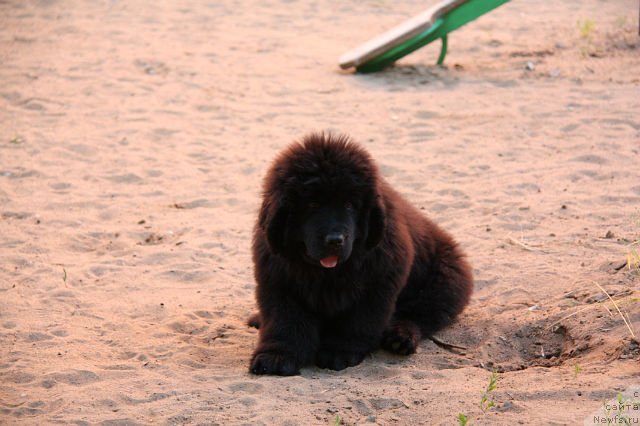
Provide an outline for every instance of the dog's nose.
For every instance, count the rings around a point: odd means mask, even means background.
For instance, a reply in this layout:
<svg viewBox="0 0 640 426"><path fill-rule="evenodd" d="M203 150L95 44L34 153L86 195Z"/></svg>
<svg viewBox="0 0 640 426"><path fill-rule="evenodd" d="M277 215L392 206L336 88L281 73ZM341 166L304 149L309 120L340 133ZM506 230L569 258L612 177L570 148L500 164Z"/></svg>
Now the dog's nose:
<svg viewBox="0 0 640 426"><path fill-rule="evenodd" d="M341 247L344 243L344 235L340 233L329 233L325 238L326 245L333 248L337 248Z"/></svg>

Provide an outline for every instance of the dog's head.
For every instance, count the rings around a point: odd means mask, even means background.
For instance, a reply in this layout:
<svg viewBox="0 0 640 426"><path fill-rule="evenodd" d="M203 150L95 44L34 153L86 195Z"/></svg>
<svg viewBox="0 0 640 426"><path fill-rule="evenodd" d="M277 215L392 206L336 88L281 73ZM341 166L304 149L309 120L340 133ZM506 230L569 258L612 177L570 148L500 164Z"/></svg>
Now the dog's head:
<svg viewBox="0 0 640 426"><path fill-rule="evenodd" d="M320 267L333 268L348 261L355 247L367 250L378 245L383 236L385 225L385 209L379 193L378 171L369 154L347 137L321 134L312 134L305 137L302 141L291 146L276 158L265 180L264 197L257 224L266 234L271 250L291 259L300 259Z"/></svg>

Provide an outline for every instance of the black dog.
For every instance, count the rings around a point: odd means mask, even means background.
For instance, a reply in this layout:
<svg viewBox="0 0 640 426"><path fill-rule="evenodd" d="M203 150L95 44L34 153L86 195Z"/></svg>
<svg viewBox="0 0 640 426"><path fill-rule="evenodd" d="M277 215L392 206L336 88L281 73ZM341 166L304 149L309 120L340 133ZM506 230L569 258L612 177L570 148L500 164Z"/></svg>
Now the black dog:
<svg viewBox="0 0 640 426"><path fill-rule="evenodd" d="M249 322L260 329L259 344L251 360L250 371L255 374L294 375L303 366L314 363L319 367L339 370L359 364L367 354L381 346L394 353L407 355L415 352L420 339L451 323L468 303L473 287L471 269L453 239L400 196L380 177L376 166L367 152L344 136L312 134L287 149L276 158L265 179L263 200L254 233L253 250L259 312Z"/></svg>

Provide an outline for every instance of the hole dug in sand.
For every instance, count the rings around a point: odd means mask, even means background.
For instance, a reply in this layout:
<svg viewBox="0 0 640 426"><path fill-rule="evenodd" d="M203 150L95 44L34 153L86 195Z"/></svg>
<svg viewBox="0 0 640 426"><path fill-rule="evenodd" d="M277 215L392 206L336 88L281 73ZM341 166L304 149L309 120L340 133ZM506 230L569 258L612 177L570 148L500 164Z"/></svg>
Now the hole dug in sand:
<svg viewBox="0 0 640 426"><path fill-rule="evenodd" d="M559 365L589 347L587 342L578 345L568 329L563 325L549 326L550 321L541 321L536 323L523 326L514 332L500 335L486 342L484 346L480 348L481 357L480 366L488 370L502 372L522 370L531 367L541 366L548 367Z"/></svg>
<svg viewBox="0 0 640 426"><path fill-rule="evenodd" d="M481 367L491 371L504 372L522 370L532 367L550 367L559 366L571 360L582 363L633 359L640 360L640 346L636 338L631 336L621 318L615 315L609 315L598 309L593 309L567 319L565 311L541 319L531 323L513 323L514 327L510 329L492 330L487 333L487 338L478 344L476 359L478 359Z"/></svg>

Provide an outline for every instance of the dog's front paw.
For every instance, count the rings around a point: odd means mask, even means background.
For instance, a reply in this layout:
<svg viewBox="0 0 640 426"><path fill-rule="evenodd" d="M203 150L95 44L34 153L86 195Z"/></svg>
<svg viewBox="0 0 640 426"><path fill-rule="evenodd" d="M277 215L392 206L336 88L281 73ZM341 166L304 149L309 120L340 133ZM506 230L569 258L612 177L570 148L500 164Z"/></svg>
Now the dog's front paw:
<svg viewBox="0 0 640 426"><path fill-rule="evenodd" d="M412 322L405 321L403 322L397 322L385 331L381 342L381 346L388 351L400 355L408 355L416 352L421 336L419 328Z"/></svg>
<svg viewBox="0 0 640 426"><path fill-rule="evenodd" d="M290 353L279 351L257 351L252 358L250 366L250 372L257 375L274 375L289 376L299 374L300 367L294 355Z"/></svg>
<svg viewBox="0 0 640 426"><path fill-rule="evenodd" d="M316 365L321 368L327 368L333 370L342 370L348 367L357 365L361 363L367 354L366 352L357 351L329 346L326 346L319 349L316 356Z"/></svg>

